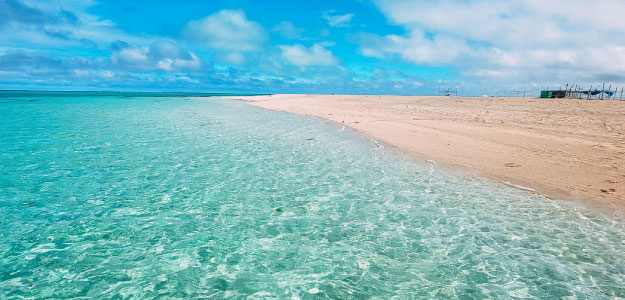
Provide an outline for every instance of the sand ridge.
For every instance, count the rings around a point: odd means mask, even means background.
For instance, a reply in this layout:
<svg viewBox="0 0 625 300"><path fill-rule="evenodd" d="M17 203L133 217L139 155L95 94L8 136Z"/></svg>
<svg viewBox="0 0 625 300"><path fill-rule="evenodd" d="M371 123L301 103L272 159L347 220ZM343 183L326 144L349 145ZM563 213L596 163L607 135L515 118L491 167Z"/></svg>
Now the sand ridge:
<svg viewBox="0 0 625 300"><path fill-rule="evenodd" d="M588 205L610 211L614 215L622 217L625 210L625 101L602 101L563 99L508 98L481 98L417 96L337 95L272 95L266 96L232 97L262 108L320 117L349 126L373 138L394 146L399 150L420 159L431 160L514 185L532 188L545 195L563 199L577 199Z"/></svg>

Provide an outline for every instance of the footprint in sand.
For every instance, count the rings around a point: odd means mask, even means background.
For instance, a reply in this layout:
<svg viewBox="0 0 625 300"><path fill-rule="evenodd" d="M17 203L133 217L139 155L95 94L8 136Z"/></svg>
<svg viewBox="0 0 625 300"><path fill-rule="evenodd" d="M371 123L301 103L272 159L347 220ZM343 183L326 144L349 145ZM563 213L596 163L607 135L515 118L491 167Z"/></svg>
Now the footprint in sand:
<svg viewBox="0 0 625 300"><path fill-rule="evenodd" d="M601 189L601 193L602 192L606 194L609 194L617 191L615 190L617 189L611 188L607 189Z"/></svg>

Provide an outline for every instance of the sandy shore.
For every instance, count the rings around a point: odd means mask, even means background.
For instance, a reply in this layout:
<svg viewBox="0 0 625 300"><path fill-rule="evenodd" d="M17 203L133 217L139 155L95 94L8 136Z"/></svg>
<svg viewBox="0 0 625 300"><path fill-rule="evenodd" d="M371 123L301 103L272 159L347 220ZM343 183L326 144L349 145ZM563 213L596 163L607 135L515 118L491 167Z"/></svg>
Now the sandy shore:
<svg viewBox="0 0 625 300"><path fill-rule="evenodd" d="M419 159L433 160L443 166L451 166L499 181L531 188L545 195L560 199L574 199L622 218L625 210L625 101L593 101L564 99L468 98L418 96L310 95L272 95L272 96L234 97L248 101L253 105L268 109L322 117L339 123L343 123L373 138L387 143Z"/></svg>

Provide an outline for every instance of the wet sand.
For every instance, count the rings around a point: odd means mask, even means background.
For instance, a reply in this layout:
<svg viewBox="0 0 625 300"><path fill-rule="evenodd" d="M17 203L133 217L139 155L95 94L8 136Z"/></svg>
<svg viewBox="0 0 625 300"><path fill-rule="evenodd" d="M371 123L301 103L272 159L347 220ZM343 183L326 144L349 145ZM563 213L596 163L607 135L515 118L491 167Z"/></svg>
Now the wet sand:
<svg viewBox="0 0 625 300"><path fill-rule="evenodd" d="M262 108L320 117L349 126L372 138L386 143L418 159L431 160L444 167L457 168L518 187L527 187L552 198L576 200L620 218L624 217L625 207L625 101L517 98L473 98L418 96L314 95L272 95L267 96L232 97Z"/></svg>

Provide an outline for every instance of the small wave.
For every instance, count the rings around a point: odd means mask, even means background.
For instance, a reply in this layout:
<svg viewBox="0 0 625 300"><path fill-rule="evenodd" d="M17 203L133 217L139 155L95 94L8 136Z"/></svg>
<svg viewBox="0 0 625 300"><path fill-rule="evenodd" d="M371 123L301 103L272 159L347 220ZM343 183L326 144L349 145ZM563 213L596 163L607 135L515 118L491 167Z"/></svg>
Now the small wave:
<svg viewBox="0 0 625 300"><path fill-rule="evenodd" d="M536 192L536 190L532 188L519 185L511 183L512 182L507 181L502 183L504 183L504 184L518 189L532 192Z"/></svg>

